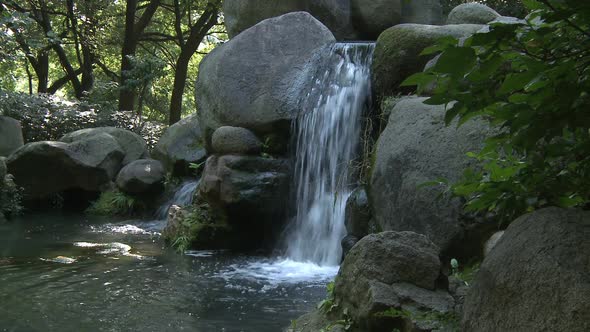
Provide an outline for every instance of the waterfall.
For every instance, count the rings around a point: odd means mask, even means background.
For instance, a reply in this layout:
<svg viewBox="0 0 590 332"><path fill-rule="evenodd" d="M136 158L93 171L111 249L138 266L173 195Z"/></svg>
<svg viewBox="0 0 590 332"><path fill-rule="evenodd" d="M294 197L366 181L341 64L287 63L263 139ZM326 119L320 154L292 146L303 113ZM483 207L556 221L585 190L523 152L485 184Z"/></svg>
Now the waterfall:
<svg viewBox="0 0 590 332"><path fill-rule="evenodd" d="M298 118L294 126L296 137L296 163L295 168L296 212L287 240L287 256L295 261L311 262L321 265L338 265L341 258L341 247L340 242L346 234L344 222L344 212L347 199L351 191L351 185L354 180L351 176L350 165L357 155L361 129L361 116L370 98L370 67L374 45L370 43L337 43L332 48L328 63L313 79L313 86L304 103L304 110Z"/></svg>
<svg viewBox="0 0 590 332"><path fill-rule="evenodd" d="M175 193L174 196L159 208L156 213L158 220L165 220L167 217L168 211L172 205L187 206L192 204L194 194L201 180L190 180L192 181L187 181L181 184L179 188Z"/></svg>

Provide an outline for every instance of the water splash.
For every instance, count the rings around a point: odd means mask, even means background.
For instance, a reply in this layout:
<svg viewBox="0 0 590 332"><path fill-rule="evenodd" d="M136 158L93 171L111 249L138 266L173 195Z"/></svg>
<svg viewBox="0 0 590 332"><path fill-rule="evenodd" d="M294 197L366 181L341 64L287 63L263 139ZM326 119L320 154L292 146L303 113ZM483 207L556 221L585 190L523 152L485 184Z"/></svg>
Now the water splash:
<svg viewBox="0 0 590 332"><path fill-rule="evenodd" d="M168 213L168 211L172 205L184 206L188 206L192 204L194 195L198 187L200 180L193 181L184 182L176 192L173 197L159 208L156 214L157 220L166 220Z"/></svg>
<svg viewBox="0 0 590 332"><path fill-rule="evenodd" d="M341 247L340 242L345 235L344 216L345 205L351 189L350 165L357 153L361 127L361 116L370 98L370 67L374 44L364 43L338 43L333 46L329 64L326 69L314 78L314 86L305 103L304 111L297 120L295 129L296 137L296 160L295 173L296 195L296 214L290 235L287 240L287 256L295 261L316 263L320 265L335 266L339 264L341 257Z"/></svg>

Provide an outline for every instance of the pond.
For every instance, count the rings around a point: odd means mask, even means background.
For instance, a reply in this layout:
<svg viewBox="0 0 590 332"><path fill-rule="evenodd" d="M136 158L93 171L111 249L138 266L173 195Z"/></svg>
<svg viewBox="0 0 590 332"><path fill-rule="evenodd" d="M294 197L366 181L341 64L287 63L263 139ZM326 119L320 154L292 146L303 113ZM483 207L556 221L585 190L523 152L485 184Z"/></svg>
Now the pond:
<svg viewBox="0 0 590 332"><path fill-rule="evenodd" d="M0 227L0 331L231 331L278 332L289 326L291 320L313 309L326 295L326 284L336 275L337 267L320 267L314 264L300 263L285 259L241 255L222 251L197 251L180 254L165 246L159 235L163 221L130 221L61 214L28 215Z"/></svg>

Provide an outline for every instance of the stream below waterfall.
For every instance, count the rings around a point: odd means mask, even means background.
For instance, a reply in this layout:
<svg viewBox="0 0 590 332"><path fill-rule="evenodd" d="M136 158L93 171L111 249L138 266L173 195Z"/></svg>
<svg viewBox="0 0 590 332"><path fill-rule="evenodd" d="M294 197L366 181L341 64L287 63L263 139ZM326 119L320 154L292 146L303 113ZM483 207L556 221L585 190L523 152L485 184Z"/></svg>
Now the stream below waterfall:
<svg viewBox="0 0 590 332"><path fill-rule="evenodd" d="M30 332L37 331L232 331L277 332L288 326L291 320L313 309L326 295L326 285L335 275L337 267L324 268L313 264L220 252L203 251L191 252L181 255L165 247L159 235L164 222L130 221L62 214L28 215L0 226L0 331Z"/></svg>

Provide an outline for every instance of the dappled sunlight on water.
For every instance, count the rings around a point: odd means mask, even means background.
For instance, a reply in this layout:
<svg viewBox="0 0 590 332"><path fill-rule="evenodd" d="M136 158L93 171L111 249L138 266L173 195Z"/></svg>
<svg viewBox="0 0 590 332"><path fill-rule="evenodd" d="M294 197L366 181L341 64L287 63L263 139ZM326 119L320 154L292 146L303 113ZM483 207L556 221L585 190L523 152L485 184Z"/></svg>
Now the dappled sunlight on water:
<svg viewBox="0 0 590 332"><path fill-rule="evenodd" d="M0 225L0 331L203 331L281 331L291 320L312 309L325 295L325 285L336 273L337 267L324 268L313 264L295 262L288 260L236 255L226 251L190 251L182 255L167 249L158 234L164 223L155 221L106 220L76 216L29 216L10 224Z"/></svg>

